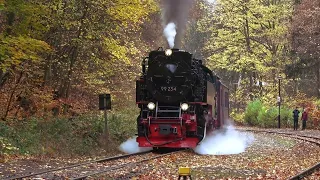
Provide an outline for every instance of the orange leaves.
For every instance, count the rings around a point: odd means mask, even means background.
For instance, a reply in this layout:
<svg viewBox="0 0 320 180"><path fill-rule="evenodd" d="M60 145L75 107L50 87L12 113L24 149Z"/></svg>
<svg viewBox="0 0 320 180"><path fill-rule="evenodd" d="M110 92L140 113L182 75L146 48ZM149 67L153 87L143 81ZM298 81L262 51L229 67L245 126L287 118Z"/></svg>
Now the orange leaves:
<svg viewBox="0 0 320 180"><path fill-rule="evenodd" d="M306 97L306 94L300 93L295 97L296 101L296 106L298 106L300 108L304 108L308 111L309 115L308 120L308 126L312 125L314 128L319 129L320 117L320 107L315 98L310 98Z"/></svg>
<svg viewBox="0 0 320 180"><path fill-rule="evenodd" d="M172 162L176 162L177 158L175 155L171 155L170 154L169 159L171 159Z"/></svg>

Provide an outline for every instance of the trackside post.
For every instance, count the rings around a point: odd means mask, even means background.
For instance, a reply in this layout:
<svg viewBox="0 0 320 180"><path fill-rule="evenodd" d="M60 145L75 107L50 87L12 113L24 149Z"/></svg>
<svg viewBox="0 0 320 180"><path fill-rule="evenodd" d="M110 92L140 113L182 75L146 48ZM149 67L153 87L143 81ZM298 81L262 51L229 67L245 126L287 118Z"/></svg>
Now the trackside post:
<svg viewBox="0 0 320 180"><path fill-rule="evenodd" d="M108 144L109 139L109 135L107 119L107 110L110 110L111 108L111 98L110 94L99 94L99 110L103 110L104 112L105 125L104 129L104 133L106 140L106 144Z"/></svg>

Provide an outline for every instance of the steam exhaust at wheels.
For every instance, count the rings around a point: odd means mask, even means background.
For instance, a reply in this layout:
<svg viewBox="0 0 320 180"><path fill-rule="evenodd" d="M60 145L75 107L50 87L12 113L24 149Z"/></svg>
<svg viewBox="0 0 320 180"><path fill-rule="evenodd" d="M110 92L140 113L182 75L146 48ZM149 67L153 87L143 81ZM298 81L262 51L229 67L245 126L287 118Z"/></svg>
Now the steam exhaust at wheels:
<svg viewBox="0 0 320 180"><path fill-rule="evenodd" d="M206 137L206 139L199 144L196 148L193 149L196 153L204 155L206 154L209 155L219 155L238 154L244 152L248 146L249 147L253 142L255 138L253 134L251 133L246 133L237 131L232 125L228 125L230 126L226 126L219 130L214 132Z"/></svg>

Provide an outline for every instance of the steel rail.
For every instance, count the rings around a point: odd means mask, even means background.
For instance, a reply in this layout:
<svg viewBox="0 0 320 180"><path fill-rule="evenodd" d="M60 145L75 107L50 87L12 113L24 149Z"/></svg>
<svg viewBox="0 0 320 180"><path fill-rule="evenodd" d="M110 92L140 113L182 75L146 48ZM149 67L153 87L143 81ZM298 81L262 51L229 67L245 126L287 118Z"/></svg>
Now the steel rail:
<svg viewBox="0 0 320 180"><path fill-rule="evenodd" d="M187 150L185 149L181 150L178 150L173 152L167 153L160 155L149 158L146 158L136 162L128 163L119 165L115 167L111 167L101 171L97 171L86 175L74 178L71 178L71 180L83 180L87 178L87 177L94 176L101 174L103 174L110 171L120 169L124 167L129 166L140 164L140 163L155 159L170 155L178 152L185 151Z"/></svg>
<svg viewBox="0 0 320 180"><path fill-rule="evenodd" d="M289 180L298 180L302 179L307 176L311 174L316 171L316 170L320 168L320 163L316 164L313 166L298 174L289 178Z"/></svg>
<svg viewBox="0 0 320 180"><path fill-rule="evenodd" d="M290 137L294 137L294 138L310 142L315 144L319 146L320 146L320 142L320 137L310 136L296 134L284 132L271 131L267 130L249 130L237 129L238 130L243 131L241 130L245 131L258 132L270 133L273 134L271 133L277 134L286 135ZM319 140L319 141L309 140L312 139L314 139ZM305 139L305 138L309 138L309 139Z"/></svg>
<svg viewBox="0 0 320 180"><path fill-rule="evenodd" d="M309 136L305 135L293 134L294 133L281 132L265 130L251 130L239 129L237 130L243 131L260 132L278 134L285 135L288 137L292 137L301 140L307 141L309 142L317 145L320 146L320 137ZM293 176L287 179L289 180L300 180L316 171L318 169L320 169L320 162L294 176ZM315 139L319 141L312 140L311 139ZM305 138L309 138L309 139L305 139Z"/></svg>
<svg viewBox="0 0 320 180"><path fill-rule="evenodd" d="M31 177L34 176L48 173L61 170L70 169L76 167L85 165L93 163L99 163L114 160L125 158L132 156L140 155L149 153L152 151L145 151L147 152L142 152L130 154L123 155L119 156L115 156L111 157L103 158L96 160L89 161L81 163L71 165L57 168L49 169L50 170L45 170L33 173L31 172L30 174L26 175L20 175L8 178L3 179L6 180L19 180L25 178Z"/></svg>

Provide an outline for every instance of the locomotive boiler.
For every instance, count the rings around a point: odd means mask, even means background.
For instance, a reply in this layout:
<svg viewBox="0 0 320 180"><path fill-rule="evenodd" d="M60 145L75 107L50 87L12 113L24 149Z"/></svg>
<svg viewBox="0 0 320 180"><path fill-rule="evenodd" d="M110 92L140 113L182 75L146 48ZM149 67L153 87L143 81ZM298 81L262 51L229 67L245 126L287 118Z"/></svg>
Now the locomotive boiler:
<svg viewBox="0 0 320 180"><path fill-rule="evenodd" d="M160 48L158 50L150 52L148 57L144 58L142 62L142 75L136 82L136 102L140 110L140 114L137 118L137 124L138 136L136 139L140 147L148 147L159 148L163 147L172 148L192 148L197 146L209 133L223 125L225 121L229 116L229 100L228 89L221 82L219 78L208 68L203 64L202 60L194 58L191 53L177 49L168 49L164 50Z"/></svg>

